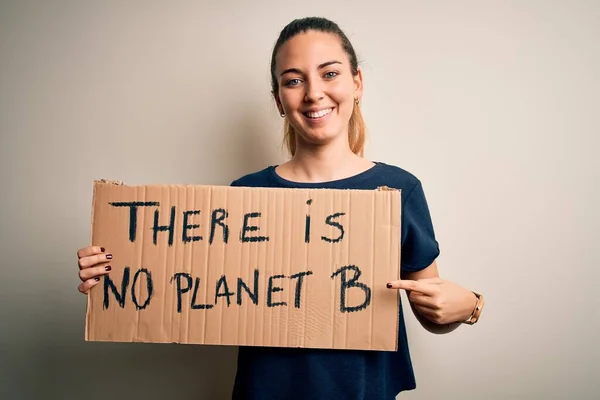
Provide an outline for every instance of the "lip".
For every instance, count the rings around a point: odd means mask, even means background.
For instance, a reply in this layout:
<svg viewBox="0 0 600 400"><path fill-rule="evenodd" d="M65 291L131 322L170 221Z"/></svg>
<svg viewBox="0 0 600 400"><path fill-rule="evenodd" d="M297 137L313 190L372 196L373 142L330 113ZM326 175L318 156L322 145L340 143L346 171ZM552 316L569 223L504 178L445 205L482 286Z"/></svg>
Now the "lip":
<svg viewBox="0 0 600 400"><path fill-rule="evenodd" d="M330 106L326 107L312 108L304 110L303 113L314 112L318 112L324 110L330 109L334 109L336 107L332 106Z"/></svg>

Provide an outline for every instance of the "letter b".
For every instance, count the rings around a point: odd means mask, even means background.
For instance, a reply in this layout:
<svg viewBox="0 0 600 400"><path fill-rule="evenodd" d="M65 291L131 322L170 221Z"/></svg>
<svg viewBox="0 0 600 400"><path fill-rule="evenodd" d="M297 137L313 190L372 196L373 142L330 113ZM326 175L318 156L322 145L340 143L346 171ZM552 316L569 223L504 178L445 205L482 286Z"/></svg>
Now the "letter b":
<svg viewBox="0 0 600 400"><path fill-rule="evenodd" d="M357 281L360 276L361 272L357 266L349 265L340 268L331 275L332 279L339 275L341 276L340 306L340 312L353 312L360 311L367 308L370 304L371 300L371 289L366 284ZM360 288L365 294L365 299L362 304L355 306L347 306L346 301L346 291L350 288ZM354 276L348 280L347 273L350 269L354 272Z"/></svg>

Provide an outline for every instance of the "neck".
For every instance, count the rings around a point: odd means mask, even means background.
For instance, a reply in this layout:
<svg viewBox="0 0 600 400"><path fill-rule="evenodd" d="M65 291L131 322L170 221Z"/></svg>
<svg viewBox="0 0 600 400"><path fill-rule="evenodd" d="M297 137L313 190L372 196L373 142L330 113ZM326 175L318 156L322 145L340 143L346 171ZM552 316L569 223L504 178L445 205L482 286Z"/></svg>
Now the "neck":
<svg viewBox="0 0 600 400"><path fill-rule="evenodd" d="M294 181L311 182L323 182L341 179L352 176L365 170L373 165L371 162L353 153L349 147L347 141L340 143L330 143L324 146L310 146L300 143L293 158L287 163L287 167L281 171L289 179Z"/></svg>

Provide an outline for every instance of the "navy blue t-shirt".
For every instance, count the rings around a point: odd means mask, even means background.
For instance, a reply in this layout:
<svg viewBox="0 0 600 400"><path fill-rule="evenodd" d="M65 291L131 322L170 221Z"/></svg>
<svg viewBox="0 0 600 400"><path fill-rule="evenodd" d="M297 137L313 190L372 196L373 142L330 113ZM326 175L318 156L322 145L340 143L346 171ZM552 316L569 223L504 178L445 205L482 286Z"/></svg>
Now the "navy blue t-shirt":
<svg viewBox="0 0 600 400"><path fill-rule="evenodd" d="M347 400L392 400L401 391L414 389L416 384L408 347L405 324L401 307L400 312L398 350L394 352L351 350L288 348L239 347L238 367L233 390L233 399L255 400L301 399L328 400L342 399ZM401 218L401 271L418 271L430 265L439 256L439 249L421 182L412 174L398 167L376 161L375 165L366 171L349 178L319 183L301 183L289 181L280 177L272 166L234 181L231 186L260 187L357 189L371 190L384 186L402 190L401 199L402 209Z"/></svg>

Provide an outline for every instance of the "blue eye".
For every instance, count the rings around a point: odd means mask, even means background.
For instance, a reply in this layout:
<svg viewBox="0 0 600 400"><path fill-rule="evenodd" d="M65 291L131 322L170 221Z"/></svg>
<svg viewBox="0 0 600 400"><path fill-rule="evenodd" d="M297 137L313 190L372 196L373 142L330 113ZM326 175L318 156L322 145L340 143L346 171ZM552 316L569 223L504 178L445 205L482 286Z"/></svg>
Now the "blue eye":
<svg viewBox="0 0 600 400"><path fill-rule="evenodd" d="M334 71L330 71L332 72L327 72L325 75L326 78L333 78L338 75L338 73Z"/></svg>
<svg viewBox="0 0 600 400"><path fill-rule="evenodd" d="M290 79L292 80L288 80L285 84L285 86L293 86L297 85L300 81L299 79Z"/></svg>

